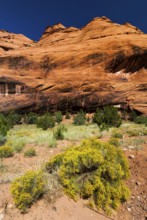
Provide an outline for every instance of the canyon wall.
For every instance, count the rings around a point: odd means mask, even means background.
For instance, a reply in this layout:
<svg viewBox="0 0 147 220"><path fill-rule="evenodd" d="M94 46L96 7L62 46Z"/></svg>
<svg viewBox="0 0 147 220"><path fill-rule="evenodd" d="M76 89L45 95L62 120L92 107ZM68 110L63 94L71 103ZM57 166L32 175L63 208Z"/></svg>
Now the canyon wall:
<svg viewBox="0 0 147 220"><path fill-rule="evenodd" d="M104 17L94 19L84 27L80 29L73 27L66 28L60 23L46 28L41 38L38 42L34 42L22 35L13 34L3 30L0 31L0 83L1 87L0 94L0 111L8 111L13 109L21 111L54 111L58 110L67 111L65 110L75 111L82 108L87 111L94 111L98 106L102 106L110 104L114 105L118 105L126 110L133 109L143 114L147 114L147 35L137 28L128 23L122 25L114 23L109 19ZM9 90L5 91L8 85Z"/></svg>

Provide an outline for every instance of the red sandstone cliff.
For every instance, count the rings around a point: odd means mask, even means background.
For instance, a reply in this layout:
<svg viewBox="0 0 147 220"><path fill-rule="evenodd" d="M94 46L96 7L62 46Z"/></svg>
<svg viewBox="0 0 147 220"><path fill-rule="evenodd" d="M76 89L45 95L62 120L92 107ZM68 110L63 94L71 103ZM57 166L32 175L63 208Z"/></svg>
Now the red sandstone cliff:
<svg viewBox="0 0 147 220"><path fill-rule="evenodd" d="M43 109L54 110L58 109L63 110L69 109L76 110L83 108L89 111L95 110L97 106L110 104L119 105L124 108L131 108L143 113L147 114L147 35L142 32L137 28L128 23L121 25L112 22L107 17L96 18L84 27L80 29L72 27L66 28L60 23L51 27L47 27L39 41L35 43L22 35L13 34L0 30L0 93L5 93L5 96L0 94L0 111L6 111L10 109L31 110Z"/></svg>

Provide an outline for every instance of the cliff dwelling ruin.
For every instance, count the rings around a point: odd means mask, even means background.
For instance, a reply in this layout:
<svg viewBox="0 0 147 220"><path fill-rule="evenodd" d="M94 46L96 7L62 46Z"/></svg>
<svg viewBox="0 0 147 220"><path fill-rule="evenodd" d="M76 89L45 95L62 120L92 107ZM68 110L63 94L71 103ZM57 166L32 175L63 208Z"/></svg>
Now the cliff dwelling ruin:
<svg viewBox="0 0 147 220"><path fill-rule="evenodd" d="M17 84L14 82L0 82L0 96L3 96L16 95L22 94L24 91L24 86Z"/></svg>

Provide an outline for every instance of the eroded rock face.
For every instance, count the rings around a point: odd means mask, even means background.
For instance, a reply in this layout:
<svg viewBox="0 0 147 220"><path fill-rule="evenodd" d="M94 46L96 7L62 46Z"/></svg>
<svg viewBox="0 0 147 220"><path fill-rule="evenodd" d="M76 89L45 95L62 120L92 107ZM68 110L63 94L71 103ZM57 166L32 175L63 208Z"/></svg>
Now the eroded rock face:
<svg viewBox="0 0 147 220"><path fill-rule="evenodd" d="M31 47L34 43L33 41L21 34L18 34L10 33L6 30L0 30L0 54L5 51L11 51L15 49L17 49L22 47L26 48L24 47Z"/></svg>
<svg viewBox="0 0 147 220"><path fill-rule="evenodd" d="M116 24L106 17L94 19L84 27L80 29L72 27L66 28L60 23L51 27L47 27L43 35L39 41L35 43L23 36L28 43L22 45L19 35L19 46L17 40L10 46L14 49L3 49L7 45L1 39L4 34L11 35L11 33L0 31L0 66L0 85L4 81L6 83L16 82L16 85L21 85L26 91L5 96L1 95L0 104L0 111L6 111L10 109L25 110L47 110L54 111L58 109L63 110L78 110L82 108L88 111L93 111L99 106L110 104L119 105L123 108L128 109L128 108L137 110L142 113L147 114L147 35L142 32L137 28L128 23L123 25ZM18 35L15 35L15 39L17 39Z"/></svg>

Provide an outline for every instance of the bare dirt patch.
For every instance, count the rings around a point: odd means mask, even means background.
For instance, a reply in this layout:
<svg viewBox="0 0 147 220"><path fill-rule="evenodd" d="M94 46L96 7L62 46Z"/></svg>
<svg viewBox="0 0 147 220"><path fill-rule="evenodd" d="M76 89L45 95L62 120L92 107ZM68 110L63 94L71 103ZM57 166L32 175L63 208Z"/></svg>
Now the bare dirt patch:
<svg viewBox="0 0 147 220"><path fill-rule="evenodd" d="M147 144L144 144L143 149L139 150L135 150L127 151L125 153L128 157L129 158L130 166L131 176L127 183L130 188L131 192L131 197L129 201L124 204L118 213L118 215L115 219L124 220L143 220L147 219L147 170Z"/></svg>

